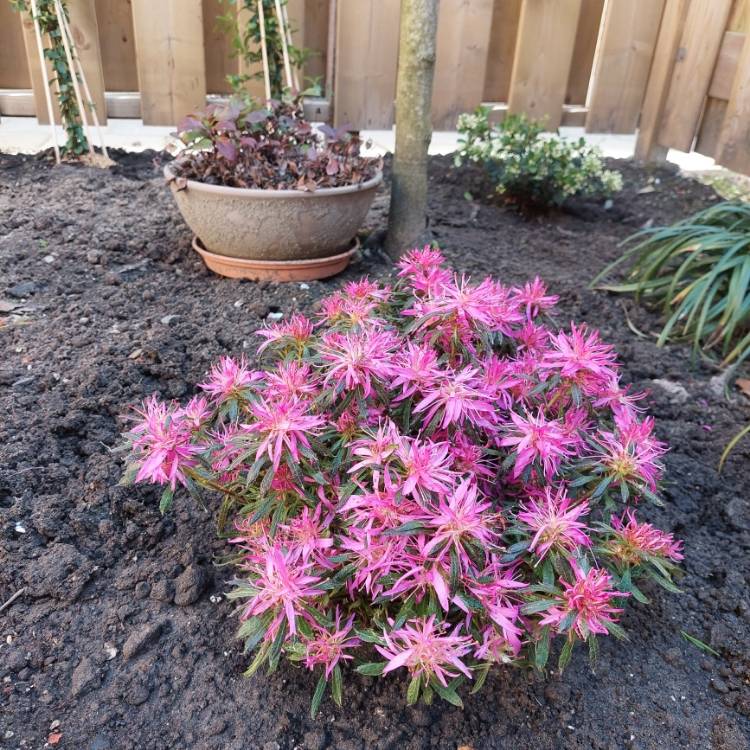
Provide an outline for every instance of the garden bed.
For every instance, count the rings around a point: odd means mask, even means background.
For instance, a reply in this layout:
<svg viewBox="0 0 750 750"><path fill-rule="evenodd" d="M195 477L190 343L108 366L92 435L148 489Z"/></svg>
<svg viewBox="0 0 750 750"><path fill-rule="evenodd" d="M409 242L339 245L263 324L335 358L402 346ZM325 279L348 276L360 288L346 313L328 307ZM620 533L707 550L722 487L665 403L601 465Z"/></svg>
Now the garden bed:
<svg viewBox="0 0 750 750"><path fill-rule="evenodd" d="M750 737L750 595L750 478L747 441L736 449L720 477L716 469L723 446L750 418L747 400L726 401L718 371L703 363L693 367L687 346L654 347L659 317L636 308L631 300L587 290L588 280L619 253L618 242L645 223L669 223L717 200L711 189L666 170L649 173L622 162L625 187L608 210L593 203L574 203L568 212L529 219L483 199L488 187L474 169L451 170L448 157L431 160L430 229L457 271L517 283L539 274L559 296L558 323L586 320L616 347L624 364L623 380L648 391L659 438L669 442L665 509L644 508L644 515L686 542L684 594L677 596L646 586L653 607L631 606L622 621L632 640L623 646L604 639L594 672L580 649L565 673L544 679L513 668L493 672L481 694L467 698L464 711L441 704L404 708L404 679L393 675L376 682L350 673L343 710L325 702L317 721L309 719L309 700L317 678L285 662L273 677L242 678L247 659L239 652L231 603L222 599L230 569L212 565L226 547L216 539L213 512L183 498L168 517L159 517L157 490L117 487L123 466L116 447L127 407L155 390L165 397L183 398L220 354L255 350L253 333L270 314L306 311L345 279L387 275L391 269L374 247L385 226L386 188L371 209L363 258L338 279L301 285L256 284L217 278L204 268L151 155L120 155L112 172L68 166L53 169L40 157L0 156L0 588L0 605L23 587L26 591L0 614L0 747L143 748L475 748L746 748ZM700 650L682 637L681 630L707 643L719 656Z"/></svg>

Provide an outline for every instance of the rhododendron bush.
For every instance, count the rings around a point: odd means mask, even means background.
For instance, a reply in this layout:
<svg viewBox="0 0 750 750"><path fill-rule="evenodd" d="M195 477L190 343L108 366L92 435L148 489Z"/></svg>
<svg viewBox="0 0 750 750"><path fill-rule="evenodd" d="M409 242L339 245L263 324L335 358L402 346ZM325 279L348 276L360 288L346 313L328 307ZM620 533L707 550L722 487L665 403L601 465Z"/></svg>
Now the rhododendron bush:
<svg viewBox="0 0 750 750"><path fill-rule="evenodd" d="M681 543L637 517L637 507L656 501L665 446L653 436L653 420L641 413L640 397L621 384L614 352L585 324L558 331L546 317L556 301L538 278L522 287L506 287L489 278L476 283L447 271L439 251L428 247L405 256L392 288L361 279L324 300L314 320L298 315L260 330L259 367L255 370L243 359L221 358L187 406L147 399L127 437L131 448L125 480L163 485L162 510L170 504L177 487L206 488L222 497L221 519L236 552L237 576L230 597L239 603L240 635L251 658L249 674L266 664L273 671L283 655L321 674L312 704L315 713L328 686L336 703L342 701L342 666L348 662L364 675L408 672L407 702L431 701L435 694L459 706L462 682L480 688L493 664L522 664L545 668L555 638L560 669L566 665L576 641L585 641L595 655L598 635L625 636L617 621L630 598L649 604L635 581L647 576L670 590Z"/></svg>

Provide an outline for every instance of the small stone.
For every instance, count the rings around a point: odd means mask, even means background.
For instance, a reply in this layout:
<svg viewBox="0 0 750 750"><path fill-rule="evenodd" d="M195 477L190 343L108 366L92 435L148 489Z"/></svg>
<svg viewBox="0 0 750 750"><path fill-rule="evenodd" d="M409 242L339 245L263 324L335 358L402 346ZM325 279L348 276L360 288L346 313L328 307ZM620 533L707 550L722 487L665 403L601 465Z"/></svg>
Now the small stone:
<svg viewBox="0 0 750 750"><path fill-rule="evenodd" d="M111 271L104 274L104 284L111 286L116 286L120 285L122 281L120 277L117 273Z"/></svg>
<svg viewBox="0 0 750 750"><path fill-rule="evenodd" d="M171 602L174 600L175 592L175 588L173 582L164 578L163 580L158 581L152 586L150 594L152 599L163 602Z"/></svg>
<svg viewBox="0 0 750 750"><path fill-rule="evenodd" d="M155 623L149 623L140 627L130 635L123 646L122 652L124 660L128 660L136 656L158 639L164 626L164 621L160 621Z"/></svg>
<svg viewBox="0 0 750 750"><path fill-rule="evenodd" d="M114 659L117 655L118 651L116 647L111 643L108 642L104 644L104 656L106 661L110 661Z"/></svg>
<svg viewBox="0 0 750 750"><path fill-rule="evenodd" d="M12 649L5 650L3 656L4 666L11 672L16 673L22 670L26 665L26 658L23 652L20 648L10 648ZM1 668L0 666L0 671L5 671Z"/></svg>
<svg viewBox="0 0 750 750"><path fill-rule="evenodd" d="M309 731L304 734L303 739L303 747L307 750L323 750L327 745L326 733L318 729L317 731Z"/></svg>
<svg viewBox="0 0 750 750"><path fill-rule="evenodd" d="M101 684L101 678L94 664L89 658L85 657L78 665L75 669L72 675L71 686L71 696L77 697L97 687Z"/></svg>
<svg viewBox="0 0 750 750"><path fill-rule="evenodd" d="M282 312L269 312L266 316L268 320L273 321L278 321L282 319L284 315Z"/></svg>
<svg viewBox="0 0 750 750"><path fill-rule="evenodd" d="M59 728L61 724L61 720L53 720L50 725L49 728L51 730L55 730Z"/></svg>
<svg viewBox="0 0 750 750"><path fill-rule="evenodd" d="M170 315L163 316L160 320L160 322L164 325L168 325L170 324L172 320L176 319L178 316L175 314L168 314Z"/></svg>
<svg viewBox="0 0 750 750"><path fill-rule="evenodd" d="M53 254L47 254L43 259L44 262L48 264L52 264L56 260L56 256Z"/></svg>
<svg viewBox="0 0 750 750"><path fill-rule="evenodd" d="M17 299L25 298L30 296L37 292L38 288L36 283L32 281L24 281L16 284L8 289L7 290L8 295Z"/></svg>
<svg viewBox="0 0 750 750"><path fill-rule="evenodd" d="M134 592L137 599L145 599L149 595L151 588L149 582L141 581L136 584Z"/></svg>
<svg viewBox="0 0 750 750"><path fill-rule="evenodd" d="M604 210L611 210L614 205L614 203L612 199L606 199L604 203Z"/></svg>
<svg viewBox="0 0 750 750"><path fill-rule="evenodd" d="M653 385L657 387L667 395L670 403L679 404L685 404L690 398L688 391L680 384L664 379L655 379L651 381Z"/></svg>
<svg viewBox="0 0 750 750"><path fill-rule="evenodd" d="M24 525L19 522L17 522L14 527L14 529L15 533L20 534L25 534L27 530L26 529Z"/></svg>
<svg viewBox="0 0 750 750"><path fill-rule="evenodd" d="M244 302L243 300L236 300L234 303L234 307L239 309L240 308L243 306Z"/></svg>
<svg viewBox="0 0 750 750"><path fill-rule="evenodd" d="M200 567L193 565L189 565L181 575L176 579L175 594L175 603L179 606L184 606L189 605L197 601L205 588L206 580L205 572Z"/></svg>
<svg viewBox="0 0 750 750"><path fill-rule="evenodd" d="M303 282L304 283L300 283L299 287L303 290L307 290L311 287L308 284Z"/></svg>
<svg viewBox="0 0 750 750"><path fill-rule="evenodd" d="M150 686L144 681L136 681L129 686L124 695L125 701L129 704L135 706L141 705L143 703L147 700L151 691Z"/></svg>
<svg viewBox="0 0 750 750"><path fill-rule="evenodd" d="M718 692L723 694L728 692L729 688L725 682L719 677L714 677L711 682L712 687Z"/></svg>
<svg viewBox="0 0 750 750"><path fill-rule="evenodd" d="M94 265L99 263L101 259L101 253L95 249L90 249L86 254L86 259L90 264Z"/></svg>

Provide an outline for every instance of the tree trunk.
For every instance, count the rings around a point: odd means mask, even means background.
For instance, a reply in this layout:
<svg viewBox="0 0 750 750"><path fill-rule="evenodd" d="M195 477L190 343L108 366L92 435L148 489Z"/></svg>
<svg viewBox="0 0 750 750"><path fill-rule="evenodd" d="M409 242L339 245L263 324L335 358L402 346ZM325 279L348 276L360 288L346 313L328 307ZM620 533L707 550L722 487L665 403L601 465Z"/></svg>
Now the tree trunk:
<svg viewBox="0 0 750 750"><path fill-rule="evenodd" d="M436 51L437 18L439 0L402 0L401 9L399 54L396 99L396 135L388 229L385 249L394 260L420 240L425 231L427 194L427 155L432 133L431 120L431 103Z"/></svg>

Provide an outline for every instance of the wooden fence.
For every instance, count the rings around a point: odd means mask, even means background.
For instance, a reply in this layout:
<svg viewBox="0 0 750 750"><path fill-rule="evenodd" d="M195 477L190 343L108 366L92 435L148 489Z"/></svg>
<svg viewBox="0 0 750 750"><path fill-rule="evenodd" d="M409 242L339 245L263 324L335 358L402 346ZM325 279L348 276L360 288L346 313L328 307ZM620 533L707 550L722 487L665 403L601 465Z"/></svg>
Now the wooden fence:
<svg viewBox="0 0 750 750"><path fill-rule="evenodd" d="M546 119L550 130L562 125L582 125L590 132L633 133L640 124L639 157L657 158L668 147L700 151L737 170L750 172L750 44L744 44L750 23L749 0L440 0L433 115L435 128L454 128L457 115L483 102L491 104L498 118L509 111ZM99 112L114 116L142 117L146 124L171 124L204 102L207 95L224 95L230 90L225 75L242 71L239 61L230 54L229 40L217 30L216 16L232 7L221 0L67 0L75 36ZM388 128L393 124L400 0L288 0L296 44L312 52L303 74L322 83L330 101L319 103L318 115L359 129ZM43 103L44 74L40 71L29 21L18 18L5 0L0 0L0 113L46 116Z"/></svg>

